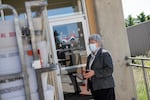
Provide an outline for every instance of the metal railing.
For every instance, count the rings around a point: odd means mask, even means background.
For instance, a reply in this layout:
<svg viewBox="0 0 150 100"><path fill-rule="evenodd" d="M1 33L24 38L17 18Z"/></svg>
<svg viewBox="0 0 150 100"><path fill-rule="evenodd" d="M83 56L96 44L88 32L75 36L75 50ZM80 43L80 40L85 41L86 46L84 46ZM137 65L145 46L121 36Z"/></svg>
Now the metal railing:
<svg viewBox="0 0 150 100"><path fill-rule="evenodd" d="M143 99L141 98L146 98L148 99L146 100L150 100L150 62L150 58L138 57L126 57L126 60L130 60L130 62L127 62L127 66L133 66L133 72L135 81L137 94L138 98L138 100L145 100L147 99ZM139 97L139 93L138 92L140 91L144 92L146 93L146 97L145 95L141 97L140 98L141 94ZM142 88L143 86L142 90L140 90L142 89L138 87L140 86L141 87L141 84L143 85ZM149 63L146 64L146 62L149 62Z"/></svg>

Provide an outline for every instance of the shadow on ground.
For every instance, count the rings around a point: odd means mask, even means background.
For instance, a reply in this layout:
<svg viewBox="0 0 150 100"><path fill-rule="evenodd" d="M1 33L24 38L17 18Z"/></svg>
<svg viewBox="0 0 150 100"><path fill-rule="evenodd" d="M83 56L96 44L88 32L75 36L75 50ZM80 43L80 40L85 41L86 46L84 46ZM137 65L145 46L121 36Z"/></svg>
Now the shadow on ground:
<svg viewBox="0 0 150 100"><path fill-rule="evenodd" d="M64 96L65 100L90 100L92 97L89 95L85 95L72 93L65 93Z"/></svg>

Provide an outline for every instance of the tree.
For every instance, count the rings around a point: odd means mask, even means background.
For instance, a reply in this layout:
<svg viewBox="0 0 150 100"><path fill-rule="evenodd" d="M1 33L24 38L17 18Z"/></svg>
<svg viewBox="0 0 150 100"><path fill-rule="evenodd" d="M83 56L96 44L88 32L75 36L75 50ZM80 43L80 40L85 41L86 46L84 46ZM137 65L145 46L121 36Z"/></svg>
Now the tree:
<svg viewBox="0 0 150 100"><path fill-rule="evenodd" d="M126 20L125 18L125 23L126 27L131 26L137 24L141 22L144 22L150 20L150 15L147 15L147 16L143 13L145 12L141 12L138 16L137 14L137 18L133 18L130 14Z"/></svg>
<svg viewBox="0 0 150 100"><path fill-rule="evenodd" d="M150 20L150 15L147 15L146 18L148 20Z"/></svg>
<svg viewBox="0 0 150 100"><path fill-rule="evenodd" d="M130 26L134 25L134 18L130 15L129 15L127 20L128 22L126 26Z"/></svg>
<svg viewBox="0 0 150 100"><path fill-rule="evenodd" d="M146 21L146 17L144 13L145 12L141 12L137 17L138 21L139 19L141 23L142 22Z"/></svg>
<svg viewBox="0 0 150 100"><path fill-rule="evenodd" d="M125 26L128 27L128 21L129 20L125 19Z"/></svg>

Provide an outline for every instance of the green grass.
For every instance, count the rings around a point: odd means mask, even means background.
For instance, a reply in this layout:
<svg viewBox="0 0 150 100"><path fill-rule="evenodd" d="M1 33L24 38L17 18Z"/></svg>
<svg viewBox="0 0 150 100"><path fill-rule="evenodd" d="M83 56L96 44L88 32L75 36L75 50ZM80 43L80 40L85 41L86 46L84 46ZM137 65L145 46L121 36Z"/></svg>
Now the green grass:
<svg viewBox="0 0 150 100"><path fill-rule="evenodd" d="M138 99L139 100L148 100L147 97L145 86L144 82L140 82L142 83L138 83L136 88L138 95L137 93Z"/></svg>
<svg viewBox="0 0 150 100"><path fill-rule="evenodd" d="M146 89L144 81L144 79L143 75L142 68L135 68L134 66L133 71L134 76L136 87L136 89L138 100L148 100L147 96ZM150 92L150 68L145 68L146 76L149 90ZM150 66L150 61L144 61L144 65L146 66ZM135 60L135 62L133 63L140 64L141 66L141 61L139 60Z"/></svg>

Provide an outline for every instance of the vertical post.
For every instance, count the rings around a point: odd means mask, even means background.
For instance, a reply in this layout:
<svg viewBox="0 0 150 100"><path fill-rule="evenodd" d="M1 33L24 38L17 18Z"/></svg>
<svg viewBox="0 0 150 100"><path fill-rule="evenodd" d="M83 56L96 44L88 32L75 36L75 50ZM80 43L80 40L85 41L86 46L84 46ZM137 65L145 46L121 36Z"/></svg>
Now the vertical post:
<svg viewBox="0 0 150 100"><path fill-rule="evenodd" d="M0 10L2 21L4 21L5 20L4 15L4 11L2 10ZM0 4L2 4L2 0L0 0Z"/></svg>
<svg viewBox="0 0 150 100"><path fill-rule="evenodd" d="M96 19L95 13L96 15L94 7L94 1L92 0L85 0L85 3L87 7L86 6L87 10L87 13L89 22L90 32L91 34L98 33L98 29Z"/></svg>
<svg viewBox="0 0 150 100"><path fill-rule="evenodd" d="M77 3L78 7L77 8L79 11L80 12L82 13L83 8L82 10L81 0L77 0Z"/></svg>
<svg viewBox="0 0 150 100"><path fill-rule="evenodd" d="M52 75L49 77L53 78L51 80L53 84L54 86L55 84L56 93L55 91L56 94L55 99L57 100L61 100L59 99L64 100L64 98L62 86L60 72L59 66L60 65L56 64L57 70L53 72L49 73L50 74ZM49 54L48 52L49 56L49 63L53 63L54 62L54 58L52 58L52 54L51 54L53 50L51 46L52 46L52 42L49 41L52 41L49 33L50 33L48 20L47 9L45 5L43 12L44 19L44 23L46 27L46 34L45 32L46 36L45 34L46 38L47 42L48 40L47 44L48 42L48 46Z"/></svg>
<svg viewBox="0 0 150 100"><path fill-rule="evenodd" d="M146 91L148 100L150 100L150 97L148 87L147 81L146 74L144 66L144 62L143 59L141 59L142 67L143 74L145 86L146 86Z"/></svg>
<svg viewBox="0 0 150 100"><path fill-rule="evenodd" d="M130 50L127 36L126 29L124 23L123 13L122 9L121 0L93 0L94 4L96 20L98 29L98 32L101 33L102 36L104 41L104 47L108 49L111 53L114 64L115 65L114 70L114 74L115 86L116 100L130 100L135 97L136 97L136 91L134 81L133 72L131 67L127 67L125 63L124 57L126 56L130 56ZM113 36L116 39L112 39ZM116 12L118 13L113 13ZM118 45L115 45L116 44Z"/></svg>
<svg viewBox="0 0 150 100"><path fill-rule="evenodd" d="M56 70L55 72L51 72L49 73L50 75L52 84L55 85L55 89L56 89L55 93L56 93L55 99L57 100L62 99L60 100L64 100L63 92L62 87L60 75L59 71L60 72L61 71ZM51 57L52 53L51 55L52 50L50 46L52 46L49 33L50 33L48 20L47 9L45 5L43 12L44 23L46 27L45 30L46 30L45 37L46 35L46 39L48 42L47 41L48 46L49 54L48 52L49 56L49 63L53 63L53 59ZM60 68L58 66L60 65L58 65L57 68Z"/></svg>
<svg viewBox="0 0 150 100"><path fill-rule="evenodd" d="M50 34L49 25L48 19L47 10L46 6L45 5L43 12L43 15L45 27L45 31L46 31L44 39L45 37L47 41L51 41L50 38L49 32ZM52 44L49 42L47 42L48 54L49 59L49 63L52 63L53 62L52 57L52 53L51 55L52 51L52 50L50 46Z"/></svg>
<svg viewBox="0 0 150 100"><path fill-rule="evenodd" d="M31 41L32 45L33 53L34 60L38 59L38 54L36 46L36 42L34 29L33 24L32 16L31 5L29 2L26 2L25 4L27 15L28 22L31 36Z"/></svg>
<svg viewBox="0 0 150 100"><path fill-rule="evenodd" d="M35 72L36 72L36 76L38 84L38 89L39 99L41 100L45 100L43 88L41 74L41 70L40 69L36 69Z"/></svg>
<svg viewBox="0 0 150 100"><path fill-rule="evenodd" d="M24 57L25 54L24 53L22 39L21 28L20 30L18 15L15 9L13 8L12 8L14 15L15 28L17 41L18 47L19 49L19 53L21 61L23 75L23 79L24 83L25 91L26 100L31 100L31 94L30 90L29 79L27 71L27 67L25 61L25 55Z"/></svg>

